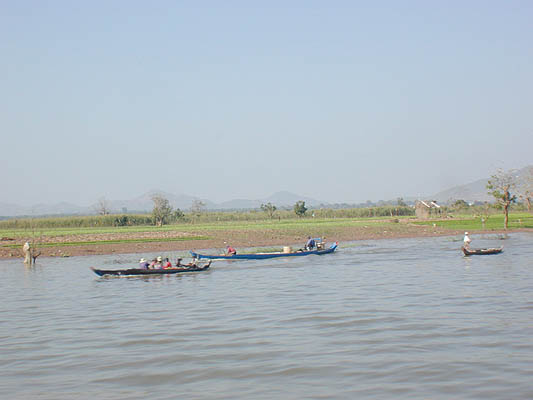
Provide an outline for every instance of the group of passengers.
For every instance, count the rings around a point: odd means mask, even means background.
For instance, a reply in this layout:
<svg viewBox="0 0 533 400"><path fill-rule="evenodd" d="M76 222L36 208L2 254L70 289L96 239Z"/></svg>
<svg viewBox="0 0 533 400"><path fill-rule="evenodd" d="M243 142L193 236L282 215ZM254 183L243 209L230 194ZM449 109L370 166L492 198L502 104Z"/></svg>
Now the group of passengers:
<svg viewBox="0 0 533 400"><path fill-rule="evenodd" d="M181 258L178 258L175 266L174 267L168 258L163 259L162 256L158 256L150 262L145 259L146 258L141 258L139 262L139 269L166 269L170 268L189 267L197 265L197 261L194 257L190 264L186 265L181 265Z"/></svg>
<svg viewBox="0 0 533 400"><path fill-rule="evenodd" d="M141 258L139 262L139 269L163 269L185 267L197 266L197 259L193 258L192 263L185 265L181 264L181 258L178 258L175 266L172 265L168 258L163 259L162 256L158 256L150 262L145 259L146 258ZM307 250L312 250L319 247L317 242L321 242L321 239L314 239L309 236L305 248ZM237 254L237 250L231 246L226 246L226 251L223 255L229 256L233 256Z"/></svg>
<svg viewBox="0 0 533 400"><path fill-rule="evenodd" d="M163 259L162 256L158 256L150 262L145 259L146 258L141 258L139 262L139 269L163 269L185 267L193 267L197 266L197 259L193 258L191 263L185 265L181 263L182 258L178 258L175 266L172 265L168 258ZM314 239L309 236L305 248L307 250L312 250L319 247L317 242L321 242L321 239ZM231 246L226 246L226 251L223 255L229 256L233 256L237 254L237 250Z"/></svg>

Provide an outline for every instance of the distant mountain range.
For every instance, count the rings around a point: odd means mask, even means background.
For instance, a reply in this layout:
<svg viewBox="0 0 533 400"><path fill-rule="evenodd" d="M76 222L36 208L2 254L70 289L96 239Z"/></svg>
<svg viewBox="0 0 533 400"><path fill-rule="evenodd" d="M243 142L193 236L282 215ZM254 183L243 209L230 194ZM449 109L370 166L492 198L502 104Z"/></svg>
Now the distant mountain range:
<svg viewBox="0 0 533 400"><path fill-rule="evenodd" d="M253 200L245 199L236 199L220 203L216 203L208 200L185 194L177 195L156 190L152 190L133 199L127 200L107 200L107 206L112 213L150 212L153 208L152 195L159 194L168 199L171 205L184 211L189 211L195 199L204 202L206 210L224 210L257 209L263 204L270 203L279 208L291 207L298 201L304 201L308 207L317 207L323 205L332 205L325 202L286 191L277 192L266 198ZM87 207L79 206L64 202L53 204L38 204L31 207L26 207L5 203L0 203L0 217L60 215L88 215L97 213L97 204ZM495 200L487 194L486 184L489 178L485 178L467 184L456 186L431 196L426 196L425 199L435 200L441 204L451 203L457 200L464 200L468 202L482 202ZM530 166L516 171L517 176L524 175ZM415 197L407 197L404 199L415 201Z"/></svg>
<svg viewBox="0 0 533 400"><path fill-rule="evenodd" d="M153 204L152 197L157 194L167 198L174 209L178 208L184 211L189 211L194 201L199 200L203 202L207 210L223 210L256 209L262 205L270 202L278 207L291 207L298 201L305 201L307 206L315 207L326 203L312 198L299 195L285 191L278 192L266 198L257 200L239 199L218 203L185 194L176 195L171 193L156 190L152 190L133 199L127 200L106 200L106 204L111 213L117 213L148 212L153 209ZM6 217L21 216L69 215L85 215L96 214L98 207L97 203L87 207L79 206L64 202L54 204L39 204L29 207L19 206L14 204L4 203L0 203L0 216Z"/></svg>

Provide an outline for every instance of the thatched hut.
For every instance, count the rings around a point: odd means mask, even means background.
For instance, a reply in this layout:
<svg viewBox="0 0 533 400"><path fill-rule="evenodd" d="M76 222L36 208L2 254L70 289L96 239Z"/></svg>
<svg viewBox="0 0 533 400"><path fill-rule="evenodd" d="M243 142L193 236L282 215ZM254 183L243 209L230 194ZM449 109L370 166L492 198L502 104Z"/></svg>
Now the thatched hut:
<svg viewBox="0 0 533 400"><path fill-rule="evenodd" d="M415 214L417 218L424 219L428 219L433 216L441 216L441 206L437 204L435 200L429 201L418 200L415 204Z"/></svg>

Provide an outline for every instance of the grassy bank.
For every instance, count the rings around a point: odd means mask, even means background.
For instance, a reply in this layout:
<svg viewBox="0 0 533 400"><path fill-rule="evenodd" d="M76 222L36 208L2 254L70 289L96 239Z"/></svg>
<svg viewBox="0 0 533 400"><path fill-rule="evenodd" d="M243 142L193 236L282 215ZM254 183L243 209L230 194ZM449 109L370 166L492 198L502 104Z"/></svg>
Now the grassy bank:
<svg viewBox="0 0 533 400"><path fill-rule="evenodd" d="M6 228L0 226L0 258L20 256L20 250L25 241L29 241L42 251L43 256L104 254L117 253L137 253L175 251L195 249L223 249L228 242L240 249L304 244L307 236L322 237L328 242L337 241L341 242L370 239L414 237L444 235L459 235L466 231L503 231L503 214L493 214L487 217L484 226L480 216L464 214L420 221L413 216L365 217L352 218L344 217L314 217L277 219L263 218L252 221L244 220L226 221L180 222L158 227L153 225L112 227L99 226L89 227L72 227ZM526 213L510 213L509 229L533 229L533 215Z"/></svg>
<svg viewBox="0 0 533 400"><path fill-rule="evenodd" d="M66 219L66 226L54 226L61 220L56 218L52 226L41 225L31 226L18 222L21 227L0 223L0 238L17 239L31 237L54 237L84 235L128 235L133 236L143 233L155 235L176 232L186 233L191 236L184 240L192 240L196 236L207 236L208 232L227 231L277 231L296 235L310 233L317 233L334 235L336 230L348 227L386 228L397 229L399 225L409 224L435 226L453 231L458 230L503 230L503 214L495 214L483 217L485 221L479 216L465 214L460 216L425 220L421 221L409 216L402 216L390 218L376 217L360 217L356 218L342 217L318 217L274 219L268 219L244 220L225 220L198 222L194 223L186 222L180 222L158 227L151 225L127 226L69 226L70 220ZM513 229L528 228L533 228L533 214L525 213L510 213L509 228Z"/></svg>
<svg viewBox="0 0 533 400"><path fill-rule="evenodd" d="M290 221L295 219L302 220L323 219L364 218L414 216L414 211L411 207L400 206L396 207L382 207L347 209L325 209L309 210L305 218L296 218L293 210L278 210L270 217L264 212L258 210L227 212L203 212L195 214L187 213L179 218L169 218L170 226L176 225L180 226L204 224L212 224L242 222L240 223L271 221ZM118 215L53 217L41 218L12 218L0 221L0 232L6 230L13 229L20 230L71 228L75 229L86 228L96 229L130 227L144 227L155 225L151 214L116 214Z"/></svg>
<svg viewBox="0 0 533 400"><path fill-rule="evenodd" d="M7 221L0 222L0 257L14 254L12 250L18 250L25 241L29 241L38 247L44 249L54 249L84 247L104 254L112 246L115 252L126 251L136 251L153 247L167 247L188 249L195 248L223 248L226 242L243 247L265 246L285 244L302 243L307 236L325 237L327 241L349 241L361 239L368 239L459 234L463 231L503 231L503 214L477 215L461 214L447 215L427 220L419 220L412 216L391 216L341 217L342 212L328 218L325 214L303 217L268 218L264 213L256 213L255 220L241 219L231 220L216 218L216 213L203 221L189 222L181 221L159 227L152 225L118 226L72 226L73 219L66 218L54 218L52 224L38 223L34 220L19 220L15 226ZM522 212L510 213L509 229L533 229L533 214ZM76 254L84 254L80 249ZM87 221L92 221L91 217L87 217Z"/></svg>
<svg viewBox="0 0 533 400"><path fill-rule="evenodd" d="M299 233L322 231L327 232L334 232L335 228L372 226L378 227L398 224L400 220L407 221L409 217L400 217L389 220L376 217L372 218L318 218L298 218L278 220L270 219L265 219L253 221L225 221L189 223L176 223L159 227L151 225L118 227L69 227L5 228L0 227L0 237L17 238L32 236L61 236L84 235L90 234L94 235L117 234L160 233L168 233L177 231L193 235L213 231L226 231L269 230Z"/></svg>
<svg viewBox="0 0 533 400"><path fill-rule="evenodd" d="M414 223L421 225L435 225L438 227L453 230L463 230L467 231L486 230L500 230L504 228L504 218L503 214L492 214L494 215L480 217L479 215L462 215L456 218L444 219L437 219L425 221L419 221ZM509 229L533 228L533 214L527 213L509 213Z"/></svg>
<svg viewBox="0 0 533 400"><path fill-rule="evenodd" d="M203 240L207 240L210 238L206 236L195 236L193 237L162 238L150 239L151 238L136 239L128 239L106 240L80 241L58 242L41 242L37 239L35 245L42 247L52 247L75 246L100 245L111 244L124 244L147 243L175 242L180 241ZM14 248L19 248L21 244L7 244L3 247Z"/></svg>

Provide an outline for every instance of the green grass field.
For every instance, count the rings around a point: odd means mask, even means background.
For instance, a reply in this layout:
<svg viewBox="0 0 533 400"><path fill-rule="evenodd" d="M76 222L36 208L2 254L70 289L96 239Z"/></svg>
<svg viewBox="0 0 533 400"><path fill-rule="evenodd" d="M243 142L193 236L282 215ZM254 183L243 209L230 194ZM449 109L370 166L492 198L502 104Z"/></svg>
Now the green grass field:
<svg viewBox="0 0 533 400"><path fill-rule="evenodd" d="M361 227L370 225L378 227L398 224L385 219L377 217L356 219L350 218L310 218L304 219L298 218L282 220L239 221L224 221L194 224L189 223L166 225L158 227L152 225L120 227L79 227L37 228L33 229L25 228L0 229L0 237L18 238L32 236L62 236L92 234L120 234L154 232L170 232L177 231L192 234L201 234L211 231L235 231L258 230L272 230L294 232L315 230L331 230L337 227ZM410 217L398 217L404 219Z"/></svg>
<svg viewBox="0 0 533 400"><path fill-rule="evenodd" d="M366 228L370 231L388 230L394 232L400 232L410 224L435 226L452 231L461 230L473 231L480 230L503 230L503 214L494 214L489 216L484 227L479 216L463 216L456 218L431 219L426 221L418 221L410 216L389 218L385 217L347 218L317 218L267 219L252 221L225 221L198 223L178 223L157 227L152 225L117 227L87 227L19 228L0 228L0 238L22 239L27 238L34 238L38 242L40 237L48 237L49 246L66 244L53 241L54 237L103 234L122 234L159 233L174 232L187 233L187 237L134 238L121 238L117 240L112 238L93 239L86 241L81 238L70 241L70 245L116 243L130 243L197 240L209 239L212 233L227 231L243 232L250 231L259 231L298 236L313 234L335 237L335 233L347 228ZM509 228L533 228L533 214L525 213L511 213L509 217Z"/></svg>
<svg viewBox="0 0 533 400"><path fill-rule="evenodd" d="M465 216L461 218L449 219L439 219L415 222L416 224L425 225L431 225L435 224L439 227L452 230L463 230L467 231L484 230L499 230L504 229L504 214L495 214L488 217L484 226L480 216ZM533 214L525 213L509 213L509 229L529 228L533 228Z"/></svg>
<svg viewBox="0 0 533 400"><path fill-rule="evenodd" d="M73 246L88 245L110 244L135 243L143 243L158 242L156 243L167 242L185 241L196 240L203 240L210 239L206 236L196 236L192 237L170 238L160 238L152 239L148 238L138 239L127 239L113 240L91 241L83 241L61 242L54 242L42 243L36 242L41 247ZM18 244L7 244L2 247L14 248L18 248L21 246Z"/></svg>

